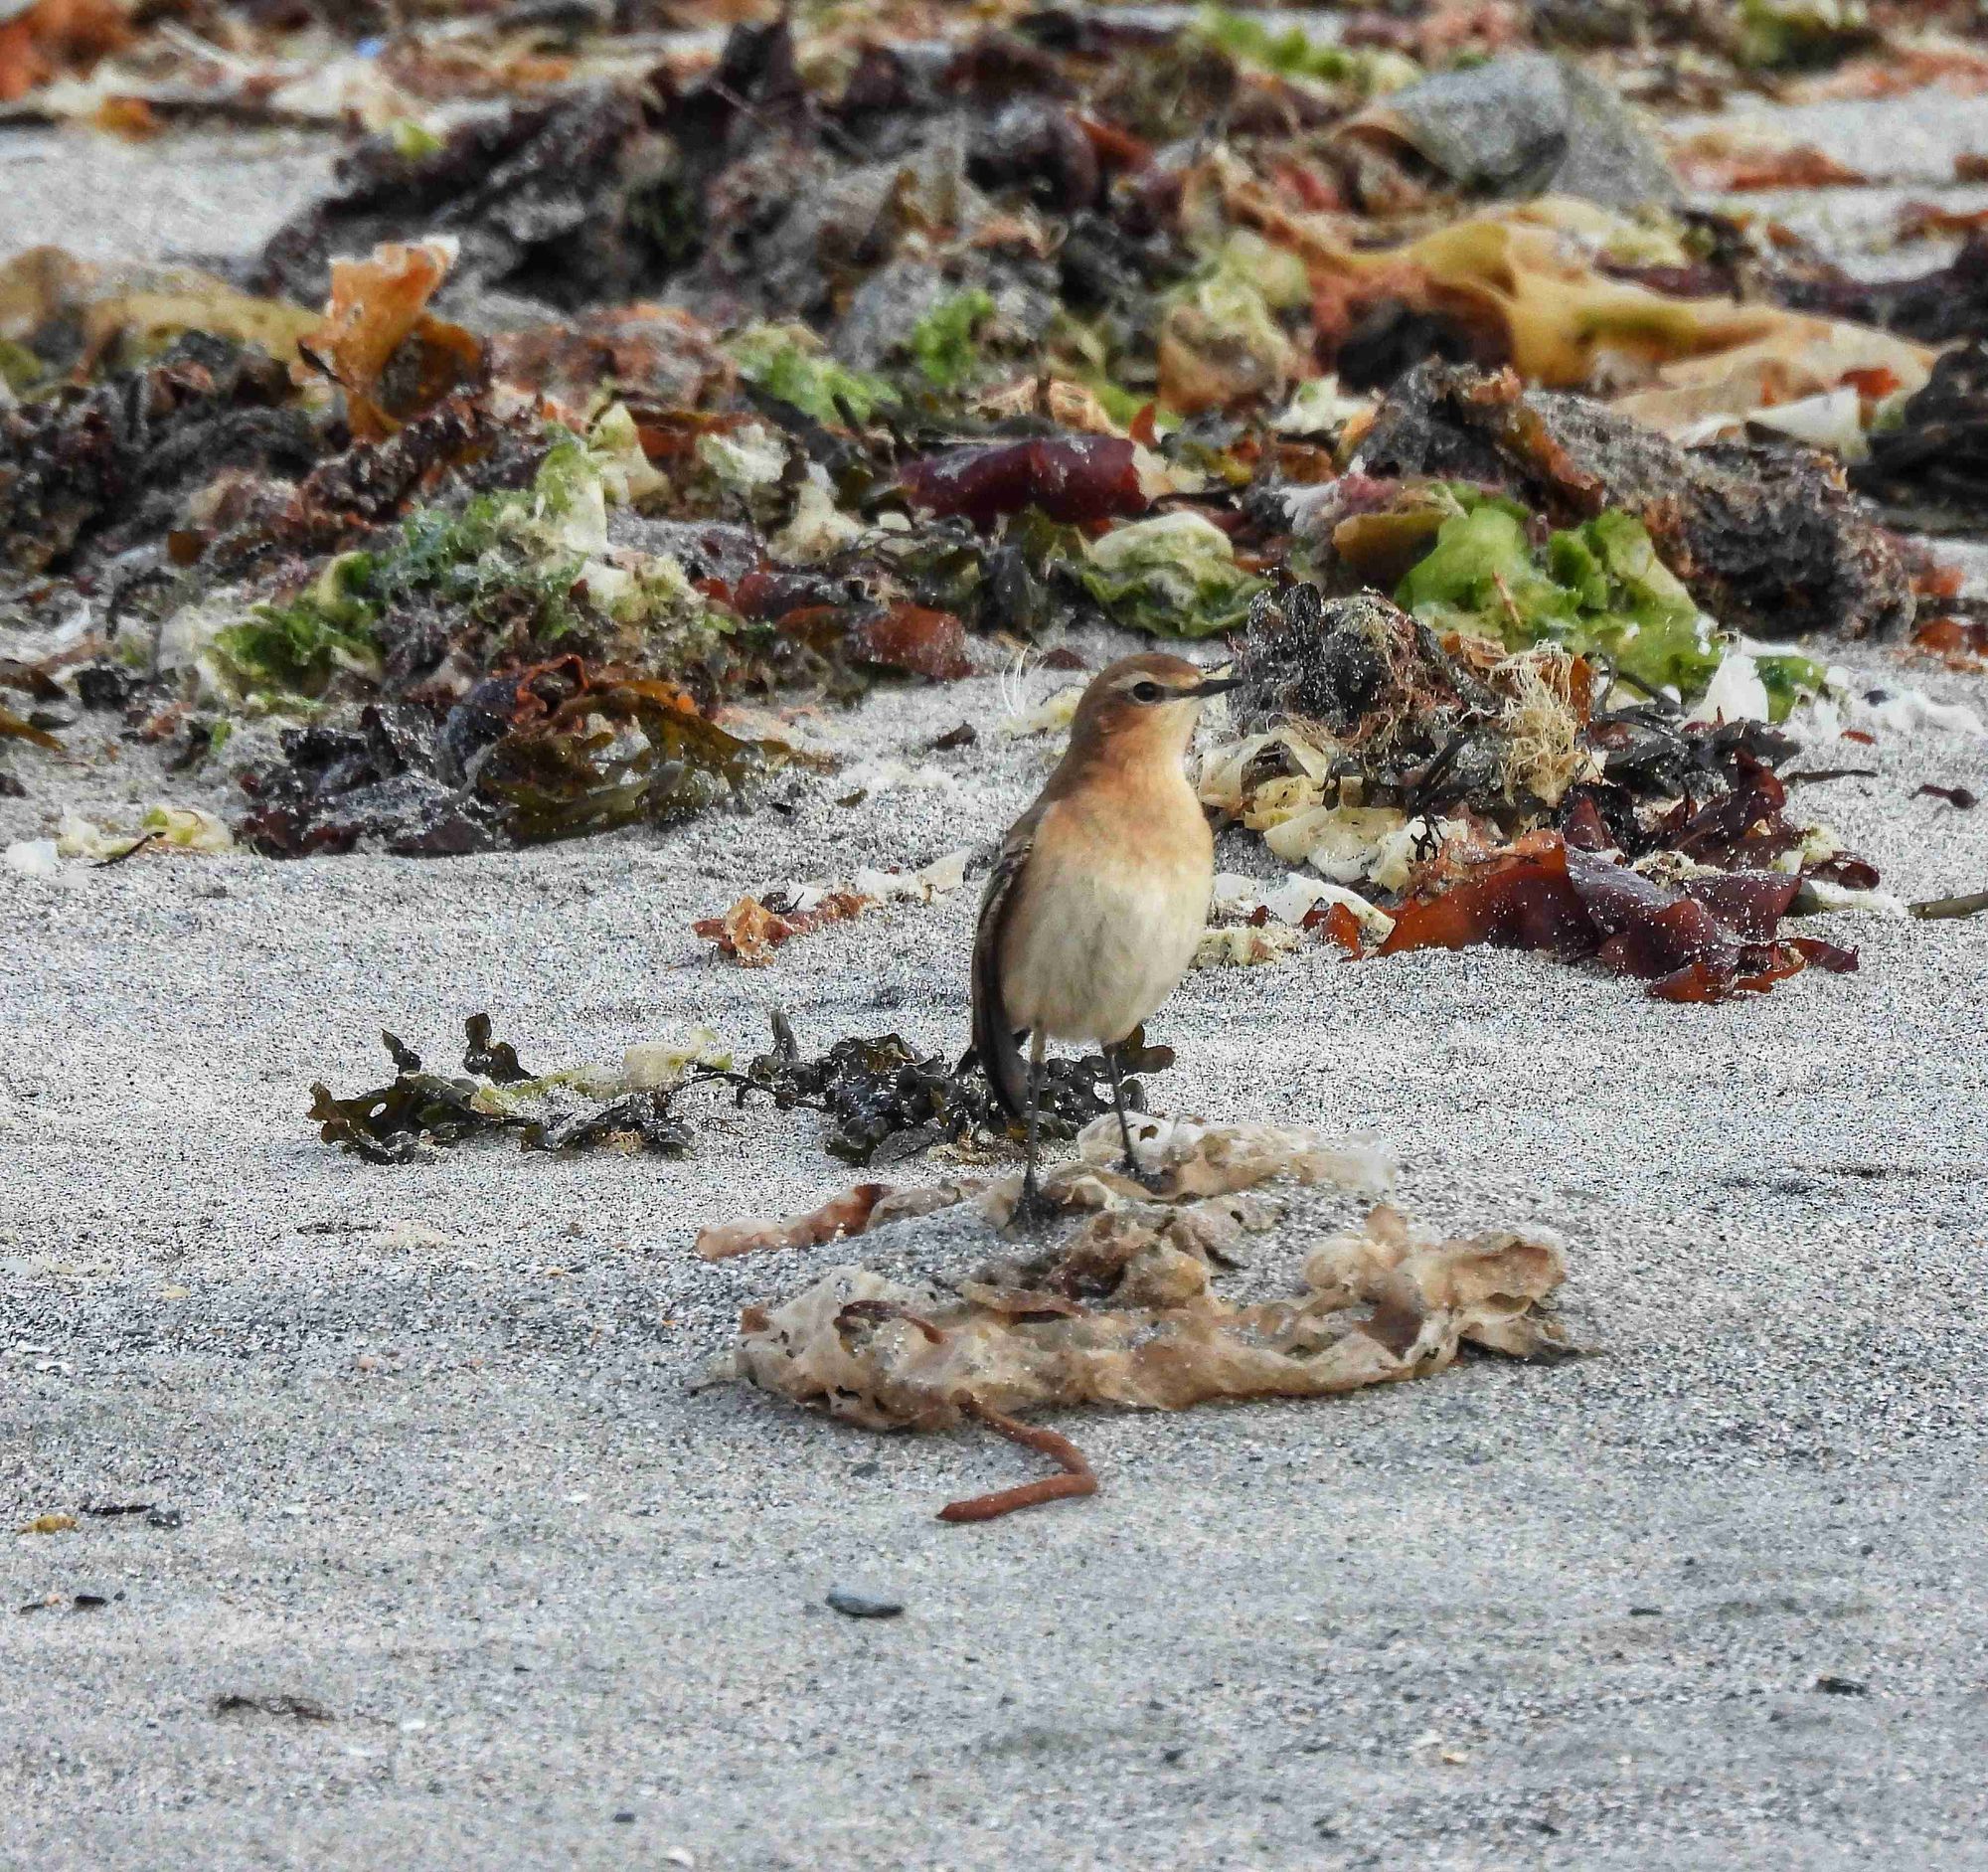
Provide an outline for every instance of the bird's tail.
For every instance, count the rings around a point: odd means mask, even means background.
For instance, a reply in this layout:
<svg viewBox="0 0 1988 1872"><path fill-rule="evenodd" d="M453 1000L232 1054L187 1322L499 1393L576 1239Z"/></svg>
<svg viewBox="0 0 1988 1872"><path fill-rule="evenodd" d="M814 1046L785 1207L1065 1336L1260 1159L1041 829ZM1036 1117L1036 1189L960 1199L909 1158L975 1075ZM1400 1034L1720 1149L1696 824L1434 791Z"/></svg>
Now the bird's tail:
<svg viewBox="0 0 1988 1872"><path fill-rule="evenodd" d="M996 1103L1012 1117L1024 1117L1027 1106L1027 1078L1024 1058L997 984L989 978L996 971L976 969L972 995L972 1035L974 1051L986 1074Z"/></svg>

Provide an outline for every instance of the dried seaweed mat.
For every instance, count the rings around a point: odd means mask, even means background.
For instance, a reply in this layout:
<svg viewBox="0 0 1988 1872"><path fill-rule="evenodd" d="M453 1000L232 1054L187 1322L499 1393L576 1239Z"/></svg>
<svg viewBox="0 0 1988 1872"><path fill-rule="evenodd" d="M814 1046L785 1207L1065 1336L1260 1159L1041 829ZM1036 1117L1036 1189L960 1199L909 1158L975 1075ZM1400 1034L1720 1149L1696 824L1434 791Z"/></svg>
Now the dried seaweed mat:
<svg viewBox="0 0 1988 1872"><path fill-rule="evenodd" d="M1097 1489L1089 1464L1065 1438L1018 1421L1026 1412L1085 1404L1169 1410L1217 1399L1323 1396L1441 1372L1465 1345L1529 1360L1573 1352L1553 1298L1567 1272L1563 1244L1543 1230L1442 1238L1381 1202L1357 1230L1322 1238L1304 1255L1300 1291L1276 1299L1231 1300L1215 1290L1219 1272L1242 1266L1246 1236L1268 1232L1286 1216L1276 1184L1327 1184L1374 1196L1393 1187L1394 1159L1373 1142L1333 1142L1307 1129L1141 1117L1137 1129L1147 1183L1119 1172L1116 1122L1102 1117L1079 1133L1077 1159L1045 1180L1053 1219L1032 1235L1012 1228L1020 1178L1013 1175L904 1191L865 1184L806 1216L707 1229L697 1248L709 1260L889 1230L893 1256L968 1246L982 1255L970 1273L895 1276L839 1264L784 1300L744 1308L735 1364L739 1378L869 1429L933 1431L976 1421L1055 1459L1060 1472L1001 1493L949 1503L940 1518L975 1521Z"/></svg>

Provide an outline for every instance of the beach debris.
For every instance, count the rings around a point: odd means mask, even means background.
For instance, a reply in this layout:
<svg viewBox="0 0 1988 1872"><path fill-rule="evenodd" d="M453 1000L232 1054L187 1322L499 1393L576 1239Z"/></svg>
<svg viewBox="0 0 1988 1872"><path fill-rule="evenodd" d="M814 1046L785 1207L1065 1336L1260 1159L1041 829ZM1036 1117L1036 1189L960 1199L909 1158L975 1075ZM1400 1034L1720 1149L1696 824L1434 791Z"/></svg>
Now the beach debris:
<svg viewBox="0 0 1988 1872"><path fill-rule="evenodd" d="M1533 52L1519 52L1433 76L1367 105L1334 133L1344 143L1355 143L1369 160L1378 155L1409 175L1431 173L1466 194L1527 197L1556 193L1576 195L1610 207L1633 208L1678 201L1678 182L1648 132L1605 82L1568 61ZM1379 201L1392 209L1407 205L1405 182L1391 177ZM1365 170L1359 172L1361 195L1374 195L1376 180Z"/></svg>
<svg viewBox="0 0 1988 1872"><path fill-rule="evenodd" d="M487 371L483 344L463 327L435 318L426 308L454 259L452 245L437 240L411 245L384 244L367 259L333 258L323 323L298 341L301 357L344 389L350 432L357 441L378 441L456 391L477 386Z"/></svg>
<svg viewBox="0 0 1988 1872"><path fill-rule="evenodd" d="M1352 390L1387 389L1407 370L1431 358L1512 367L1529 386L1632 396L1674 421L1742 411L1837 387L1852 373L1886 372L1908 391L1923 382L1932 358L1917 332L1898 335L1828 296L1841 282L1806 269L1774 275L1774 287L1740 300L1728 274L1695 271L1678 237L1650 236L1638 224L1593 206L1554 196L1457 220L1389 248L1361 246L1343 216L1295 207L1274 188L1230 164L1210 175L1230 221L1258 233L1309 273L1316 348Z"/></svg>
<svg viewBox="0 0 1988 1872"><path fill-rule="evenodd" d="M695 1072L718 1067L726 1057L695 1045L679 1058L676 1073L660 1073L650 1052L632 1053L621 1069L583 1068L533 1076L525 1070L511 1045L493 1041L487 1012L466 1019L462 1076L446 1076L426 1070L417 1055L390 1032L381 1036L396 1070L390 1084L343 1098L314 1083L309 1113L325 1141L378 1164L419 1162L465 1140L501 1133L516 1134L524 1149L557 1152L598 1148L682 1157L692 1149L690 1128L670 1111L672 1094Z"/></svg>
<svg viewBox="0 0 1988 1872"><path fill-rule="evenodd" d="M1582 397L1525 389L1513 372L1484 374L1433 363L1419 367L1387 398L1355 453L1353 469L1372 476L1420 476L1465 481L1504 492L1558 525L1582 521L1607 508L1640 521L1658 555L1706 609L1729 626L1771 639L1827 629L1855 636L1894 634L1913 615L1909 578L1896 544L1848 491L1841 468L1810 452L1728 444L1689 449Z"/></svg>
<svg viewBox="0 0 1988 1872"><path fill-rule="evenodd" d="M1871 435L1867 458L1851 469L1852 485L1895 509L1905 509L1914 519L1944 513L1977 518L1988 503L1988 341L1978 340L1943 354L1934 365L1930 379L1899 409L1896 424Z"/></svg>
<svg viewBox="0 0 1988 1872"><path fill-rule="evenodd" d="M414 709L367 706L352 732L311 726L281 731L282 766L245 771L241 782L254 801L239 827L245 842L265 855L287 857L353 850L364 838L400 855L444 856L681 818L740 795L759 768L755 750L705 719L687 694L669 683L625 677L571 656L475 684L439 719Z"/></svg>
<svg viewBox="0 0 1988 1872"><path fill-rule="evenodd" d="M720 917L699 920L692 925L694 934L717 943L722 954L745 967L768 966L778 945L832 923L858 919L874 900L853 890L814 890L803 888L790 893L768 893L783 909L775 910L757 896L744 896Z"/></svg>
<svg viewBox="0 0 1988 1872"><path fill-rule="evenodd" d="M497 383L532 393L559 411L570 424L581 424L605 388L618 398L652 412L693 412L726 404L737 385L738 367L712 328L678 308L641 302L598 309L488 336L489 373Z"/></svg>
<svg viewBox="0 0 1988 1872"><path fill-rule="evenodd" d="M186 529L189 501L223 469L263 474L301 471L315 464L322 446L307 415L295 407L287 370L261 350L191 330L173 340L153 363L111 372L95 386L60 385L41 398L0 407L0 564L21 575L74 573Z"/></svg>
<svg viewBox="0 0 1988 1872"><path fill-rule="evenodd" d="M456 503L419 506L381 545L333 557L308 589L195 639L186 655L203 686L265 708L295 708L297 698L352 700L346 729L315 720L282 734L283 763L242 774L254 803L240 829L248 843L274 856L349 850L364 836L402 853L439 855L674 819L741 796L763 764L764 752L715 725L683 683L708 680L707 656L723 653L727 635L674 557L611 545L606 513L634 496L648 470L625 411L613 407L587 434L555 439L522 490L489 490Z"/></svg>
<svg viewBox="0 0 1988 1872"><path fill-rule="evenodd" d="M1019 1413L1088 1404L1173 1410L1216 1399L1321 1396L1440 1372L1466 1344L1521 1358L1560 1357L1572 1348L1551 1301L1565 1275L1565 1249L1544 1232L1441 1238L1382 1203L1358 1230L1325 1237L1305 1255L1301 1289L1289 1298L1233 1303L1216 1292L1215 1277L1246 1235L1270 1228L1280 1212L1255 1192L1282 1179L1373 1193L1393 1180L1392 1158L1368 1142L1337 1143L1309 1130L1140 1118L1134 1131L1156 1191L1117 1173L1117 1121L1107 1115L1079 1133L1077 1160L1049 1174L1044 1193L1068 1218L1055 1244L1022 1254L997 1232L1017 1197L1019 1177L954 1189L910 1215L876 1202L866 1232L881 1253L915 1254L923 1239L980 1249L983 1264L961 1274L884 1275L854 1264L832 1268L785 1301L750 1305L743 1312L736 1359L742 1379L867 1428L936 1430L976 1421L1052 1456L1062 1473L1040 1484L948 1506L942 1518L979 1521L1038 1502L1094 1492L1096 1476L1069 1441L1018 1423ZM962 1237L949 1219L962 1212L976 1219Z"/></svg>
<svg viewBox="0 0 1988 1872"><path fill-rule="evenodd" d="M740 1106L762 1094L779 1109L806 1108L821 1113L823 1148L845 1162L868 1165L887 1144L893 1153L981 1132L1017 1137L1019 1126L993 1099L982 1068L970 1058L955 1065L920 1053L898 1034L845 1037L813 1060L804 1056L787 1016L775 1009L771 1017L773 1046L741 1069L693 1068L692 1080L729 1083ZM1050 1139L1069 1138L1111 1105L1110 1072L1101 1054L1046 1062L1040 1110L1041 1135ZM1143 1109L1144 1084L1137 1076L1161 1072L1174 1063L1171 1049L1149 1044L1137 1029L1116 1048L1128 1109Z"/></svg>
<svg viewBox="0 0 1988 1872"><path fill-rule="evenodd" d="M1243 683L1229 706L1234 741L1217 743L1203 761L1201 796L1267 836L1274 852L1291 862L1309 860L1329 879L1337 867L1317 862L1336 833L1359 832L1362 846L1405 825L1408 815L1466 801L1484 812L1555 805L1588 765L1580 740L1593 699L1595 673L1583 658L1552 644L1513 655L1493 638L1452 630L1446 634L1371 590L1333 599L1308 583L1259 599L1234 670Z"/></svg>
<svg viewBox="0 0 1988 1872"><path fill-rule="evenodd" d="M823 1601L832 1610L846 1617L862 1619L879 1619L901 1617L905 1609L903 1601L881 1595L840 1586L830 1588Z"/></svg>
<svg viewBox="0 0 1988 1872"><path fill-rule="evenodd" d="M1276 859L1308 869L1271 891L1238 878L1218 881L1217 915L1247 919L1210 931L1207 961L1248 963L1290 953L1306 928L1355 957L1486 942L1589 959L1649 982L1659 997L1707 1001L1770 987L1808 965L1854 968L1854 951L1780 931L1781 919L1821 909L1877 909L1879 874L1824 826L1800 826L1788 816L1788 784L1776 770L1797 745L1768 724L1780 703L1820 687L1820 667L1718 645L1632 521L1619 542L1595 521L1535 563L1528 533L1506 506L1449 507L1434 537L1481 512L1500 522L1483 544L1459 529L1473 556L1454 584L1432 550L1404 577L1404 597L1459 591L1486 568L1486 615L1432 601L1410 614L1371 591L1332 599L1309 584L1263 597L1234 669L1243 679L1230 706L1231 738L1207 751L1199 783L1203 801L1259 835ZM1695 675L1704 699L1689 713L1661 693L1681 672L1644 668L1643 681L1611 692L1604 673L1633 637L1642 604L1657 656L1669 630L1713 671ZM1579 641L1579 610L1562 599L1618 551L1622 639ZM1548 580L1540 644L1523 617L1534 576ZM1356 520L1401 518L1393 504L1340 523L1335 540ZM1353 535L1355 556L1400 549ZM1607 579L1592 588L1596 605L1609 602Z"/></svg>
<svg viewBox="0 0 1988 1872"><path fill-rule="evenodd" d="M15 768L60 757L85 702L175 765L241 782L240 839L257 853L459 855L752 806L765 770L812 758L773 726L796 697L852 698L879 681L953 681L1106 622L1166 636L1258 637L1301 587L1394 598L1366 621L1396 703L1340 719L1301 831L1267 827L1324 878L1396 893L1442 842L1535 830L1593 765L1586 723L1639 685L1716 720L1798 705L1817 670L1738 635L1899 629L1928 585L1808 443L1857 464L1855 486L1957 508L1968 494L1972 377L1930 348L1988 324L1988 234L1913 280L1858 280L1785 231L1685 208L1635 103L1732 83L1753 52L1702 8L1667 8L1626 39L1591 8L1489 5L1283 27L1220 9L1170 23L952 15L853 24L812 10L732 26L720 47L656 46L624 15L528 22L408 16L376 44L347 43L350 20L232 19L226 45L146 14L81 92L38 81L32 109L139 130L208 113L350 122L368 132L246 268L106 264L41 248L0 265L0 606L90 645L0 719ZM713 939L753 961L822 910L809 891L877 898L868 880L838 879L733 905ZM1271 917L1212 935L1208 959L1262 960L1302 927ZM1344 949L1360 911L1320 904L1311 931ZM1732 138L1687 145L1703 162L1768 162ZM1844 35L1796 36L1842 59Z"/></svg>
<svg viewBox="0 0 1988 1872"><path fill-rule="evenodd" d="M641 97L633 87L593 86L567 97L527 101L459 124L439 138L410 139L390 130L369 138L338 158L333 191L286 222L264 248L258 283L303 304L322 304L331 291L331 256L447 235L459 244L450 278L457 289L515 289L564 308L628 303L659 282L693 240L679 192L677 153L647 125Z"/></svg>
<svg viewBox="0 0 1988 1872"><path fill-rule="evenodd" d="M721 916L694 922L693 934L717 943L721 954L743 966L757 967L769 964L778 945L832 923L855 920L874 906L896 902L927 904L961 886L969 853L961 848L913 871L887 871L870 867L860 868L851 881L779 886L741 898Z"/></svg>

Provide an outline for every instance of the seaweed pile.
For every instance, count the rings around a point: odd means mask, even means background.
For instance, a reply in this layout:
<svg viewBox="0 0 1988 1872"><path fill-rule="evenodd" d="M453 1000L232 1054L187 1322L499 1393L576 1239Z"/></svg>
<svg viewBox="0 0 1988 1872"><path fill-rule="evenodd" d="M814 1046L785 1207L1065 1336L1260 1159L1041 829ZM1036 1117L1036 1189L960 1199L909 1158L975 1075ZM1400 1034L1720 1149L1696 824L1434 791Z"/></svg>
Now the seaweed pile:
<svg viewBox="0 0 1988 1872"><path fill-rule="evenodd" d="M1879 874L1822 826L1796 824L1779 771L1797 745L1765 723L1764 658L1741 657L1761 691L1758 713L1690 717L1664 697L1599 706L1616 688L1595 618L1615 616L1630 645L1666 621L1640 622L1634 605L1560 621L1579 647L1547 636L1513 654L1455 618L1447 602L1408 610L1372 592L1336 598L1301 584L1264 602L1240 660L1233 738L1209 752L1201 780L1204 800L1261 837L1273 855L1328 882L1302 889L1276 914L1357 953L1493 943L1599 961L1672 1001L1708 1001L1766 988L1809 965L1852 970L1856 952L1780 929L1787 915L1867 901ZM1259 924L1277 908L1258 899L1248 906Z"/></svg>
<svg viewBox="0 0 1988 1872"><path fill-rule="evenodd" d="M482 1012L466 1019L462 1074L448 1077L424 1067L420 1057L390 1031L380 1036L396 1070L388 1085L339 1098L323 1084L313 1085L309 1117L319 1125L322 1140L381 1165L416 1162L470 1139L513 1133L526 1150L564 1152L600 1147L682 1157L691 1149L691 1131L670 1112L670 1096L705 1049L634 1048L620 1067L534 1074L522 1064L513 1045L493 1040L490 1016Z"/></svg>
<svg viewBox="0 0 1988 1872"><path fill-rule="evenodd" d="M309 1113L324 1141L379 1164L420 1161L449 1146L514 1133L524 1149L563 1152L591 1148L641 1150L678 1158L692 1153L695 1133L673 1102L689 1088L729 1087L739 1107L761 1096L775 1108L818 1111L823 1149L844 1162L866 1166L882 1154L901 1157L942 1141L1020 1137L1019 1125L992 1097L984 1072L970 1056L955 1064L921 1054L896 1033L842 1038L814 1059L805 1056L785 1015L772 1013L773 1046L739 1069L707 1029L678 1044L645 1043L629 1049L621 1063L534 1073L522 1065L514 1046L494 1040L487 1012L467 1018L461 1076L435 1074L391 1031L381 1037L396 1070L389 1084L342 1097L315 1084ZM1092 1055L1052 1061L1046 1071L1040 1114L1041 1135L1067 1140L1113 1107L1108 1063ZM1136 1031L1116 1048L1128 1109L1144 1110L1142 1079L1173 1065L1174 1054Z"/></svg>
<svg viewBox="0 0 1988 1872"><path fill-rule="evenodd" d="M1319 1397L1440 1373L1468 1346L1522 1359L1566 1357L1573 1348L1553 1301L1566 1270L1563 1245L1543 1231L1439 1239L1383 1202L1358 1227L1314 1242L1303 1259L1300 1290L1291 1296L1236 1302L1216 1290L1217 1275L1242 1264L1249 1241L1282 1223L1291 1199L1275 1185L1329 1185L1374 1196L1393 1184L1394 1162L1369 1143L1335 1143L1306 1130L1146 1118L1135 1127L1152 1188L1110 1169L1119 1151L1115 1120L1103 1119L1080 1133L1077 1160L1050 1174L1044 1192L1063 1216L1051 1242L1019 1243L1000 1235L1020 1192L1017 1175L900 1191L864 1184L803 1217L707 1229L697 1247L708 1260L864 1236L878 1254L929 1265L934 1248L976 1258L963 1273L891 1275L853 1264L832 1267L785 1299L745 1308L735 1360L741 1379L868 1429L933 1431L972 1421L1053 1458L1058 1474L945 1506L940 1518L967 1523L1096 1491L1096 1474L1067 1438L1020 1422L1019 1413L1086 1404L1173 1410L1212 1400Z"/></svg>
<svg viewBox="0 0 1988 1872"><path fill-rule="evenodd" d="M1943 9L1901 9L1852 33L1767 4L1737 34L1698 7L1627 46L1604 8L1403 9L1350 22L1341 45L1214 9L1178 23L1023 10L855 23L835 12L737 25L717 53L677 47L631 71L588 26L541 69L519 47L449 66L411 16L372 76L433 95L509 99L452 123L393 113L340 158L335 182L244 265L107 267L37 250L0 268L0 616L33 707L0 718L25 763L87 707L187 768L240 780L240 837L281 857L373 846L437 856L664 821L743 801L792 751L746 729L737 705L797 688L848 699L876 680L950 681L1090 619L1168 636L1253 636L1265 601L1297 586L1390 592L1419 618L1531 657L1501 682L1565 686L1553 645L1649 701L1735 710L1761 686L1777 716L1821 683L1818 660L1734 654L1737 634L1898 634L1939 598L1844 477L1896 504L1968 508L1981 377L1940 347L1988 336L1973 248L1939 280L1854 281L1760 228L1684 208L1661 147L1624 101L1680 46L1723 83L1846 81L1875 50L1913 45L1951 83L1973 69L1922 38ZM132 25L91 82L132 108L201 110L197 95L114 85L184 55ZM281 39L244 21L235 64Z"/></svg>

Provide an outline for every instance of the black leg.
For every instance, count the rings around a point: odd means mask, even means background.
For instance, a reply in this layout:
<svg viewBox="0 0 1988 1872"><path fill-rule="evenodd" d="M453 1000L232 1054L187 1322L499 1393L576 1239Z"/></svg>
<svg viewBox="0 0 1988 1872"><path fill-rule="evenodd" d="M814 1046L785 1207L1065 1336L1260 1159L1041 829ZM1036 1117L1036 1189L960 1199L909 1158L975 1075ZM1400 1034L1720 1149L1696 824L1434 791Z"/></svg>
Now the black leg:
<svg viewBox="0 0 1988 1872"><path fill-rule="evenodd" d="M1142 1174L1130 1131L1124 1102L1120 1064L1115 1046L1106 1046L1103 1050L1109 1073L1114 1106L1120 1129L1124 1158L1123 1167L1127 1174L1137 1177Z"/></svg>
<svg viewBox="0 0 1988 1872"><path fill-rule="evenodd" d="M1125 1173L1151 1190L1158 1190L1163 1179L1160 1170L1144 1168L1138 1159L1130 1131L1123 1097L1120 1065L1115 1048L1106 1046L1103 1050L1110 1075L1114 1106L1120 1128L1124 1157L1122 1167Z"/></svg>
<svg viewBox="0 0 1988 1872"><path fill-rule="evenodd" d="M1027 1159L1020 1209L1032 1218L1041 1206L1038 1178L1039 1120L1044 1066L1045 1044L1042 1034L1033 1035L1029 1067L1026 1123Z"/></svg>

